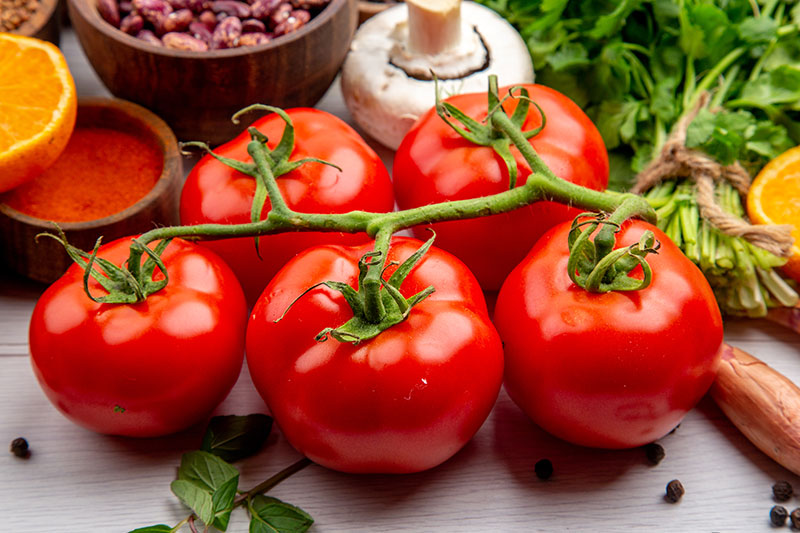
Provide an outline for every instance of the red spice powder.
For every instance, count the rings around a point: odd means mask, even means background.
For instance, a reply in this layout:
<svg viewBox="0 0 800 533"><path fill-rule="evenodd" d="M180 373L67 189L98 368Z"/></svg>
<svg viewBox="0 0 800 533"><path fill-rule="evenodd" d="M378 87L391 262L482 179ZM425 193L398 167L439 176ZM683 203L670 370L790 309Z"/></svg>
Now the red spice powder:
<svg viewBox="0 0 800 533"><path fill-rule="evenodd" d="M158 180L163 168L163 156L154 144L132 134L104 128L92 128L76 127L64 151L52 166L36 178L0 196L1 201L20 212L37 218L59 222L77 222L93 220L114 214L134 204L148 193Z"/></svg>

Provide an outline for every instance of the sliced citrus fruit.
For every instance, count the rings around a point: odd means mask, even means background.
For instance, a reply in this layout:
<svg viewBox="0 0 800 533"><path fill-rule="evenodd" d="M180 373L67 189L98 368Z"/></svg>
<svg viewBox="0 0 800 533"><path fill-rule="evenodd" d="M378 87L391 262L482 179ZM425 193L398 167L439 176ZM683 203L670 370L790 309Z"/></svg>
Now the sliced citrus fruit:
<svg viewBox="0 0 800 533"><path fill-rule="evenodd" d="M792 235L795 240L792 250L792 254L782 269L785 274L800 282L800 147L795 147L785 152L768 163L755 178L748 192L747 201L747 209L750 219L756 224L788 224L793 226Z"/></svg>
<svg viewBox="0 0 800 533"><path fill-rule="evenodd" d="M64 57L56 46L42 40L0 32L0 192L8 190L35 177L54 162L65 147L74 127L77 107L75 86Z"/></svg>

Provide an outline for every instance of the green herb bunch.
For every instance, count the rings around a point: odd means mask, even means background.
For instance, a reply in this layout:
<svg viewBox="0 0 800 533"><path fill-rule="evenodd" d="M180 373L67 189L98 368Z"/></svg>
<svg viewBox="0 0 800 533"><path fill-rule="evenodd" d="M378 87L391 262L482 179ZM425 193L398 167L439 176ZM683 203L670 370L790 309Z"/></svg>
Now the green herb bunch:
<svg viewBox="0 0 800 533"><path fill-rule="evenodd" d="M800 142L800 4L788 0L477 0L502 14L518 29L528 44L536 72L536 81L565 93L584 109L597 126L608 148L611 166L609 188L626 191L634 184L636 175L656 158L678 120L696 107L703 93L710 93L710 103L698 113L686 130L686 146L704 151L724 166L738 161L752 177L769 161ZM646 195L677 218L660 217L659 226L679 242L677 219L688 226L682 248L699 264L715 289L722 309L728 313L763 317L768 307L797 301L797 294L783 282L775 294L775 284L763 282L778 278L772 269L785 261L755 248L739 237L730 237L712 231L714 239L707 237L690 189L672 184ZM738 202L720 202L724 210L740 216L745 215ZM719 200L726 198L727 189L715 191ZM713 249L706 246L712 241L721 245ZM704 234L696 238L695 226Z"/></svg>

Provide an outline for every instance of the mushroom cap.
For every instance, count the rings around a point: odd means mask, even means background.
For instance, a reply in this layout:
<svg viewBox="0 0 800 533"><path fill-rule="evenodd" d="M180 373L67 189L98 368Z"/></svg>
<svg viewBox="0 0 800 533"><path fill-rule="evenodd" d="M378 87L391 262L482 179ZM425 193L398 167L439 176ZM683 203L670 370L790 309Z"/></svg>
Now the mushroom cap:
<svg viewBox="0 0 800 533"><path fill-rule="evenodd" d="M345 102L356 124L366 133L387 147L396 150L407 132L418 118L435 104L434 81L410 78L405 71L389 62L392 50L404 45L408 31L407 25L408 9L406 5L398 5L385 10L364 22L355 35L341 71L341 85ZM490 8L465 0L461 5L462 33L473 33L473 26L477 28L489 54L489 65L462 78L438 80L440 93L444 98L456 94L487 91L489 75L495 74L502 85L534 83L533 65L526 45L520 35L509 23ZM443 58L428 56L434 62Z"/></svg>

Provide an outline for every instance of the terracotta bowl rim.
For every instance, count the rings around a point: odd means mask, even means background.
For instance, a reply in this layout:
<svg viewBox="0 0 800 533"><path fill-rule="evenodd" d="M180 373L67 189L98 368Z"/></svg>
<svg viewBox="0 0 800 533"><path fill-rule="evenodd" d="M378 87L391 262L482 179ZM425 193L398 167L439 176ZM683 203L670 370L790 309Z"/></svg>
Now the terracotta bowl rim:
<svg viewBox="0 0 800 533"><path fill-rule="evenodd" d="M76 222L55 222L63 231L70 232L100 229L117 223L122 220L135 218L141 211L156 202L169 191L175 181L183 178L181 154L176 137L164 120L138 104L114 97L84 97L78 99L78 114L82 108L111 108L128 116L156 134L149 140L154 141L161 151L164 165L156 183L144 197L123 210L101 218ZM0 214L31 227L39 228L43 231L54 231L53 221L39 218L21 212L4 203L0 203Z"/></svg>
<svg viewBox="0 0 800 533"><path fill-rule="evenodd" d="M298 30L260 45L199 52L172 49L151 44L121 31L105 21L96 9L91 8L96 0L67 0L68 5L75 9L94 29L110 39L114 40L145 53L154 55L203 60L243 56L255 53L267 52L294 43L328 23L333 19L334 15L352 0L333 0L316 16Z"/></svg>

